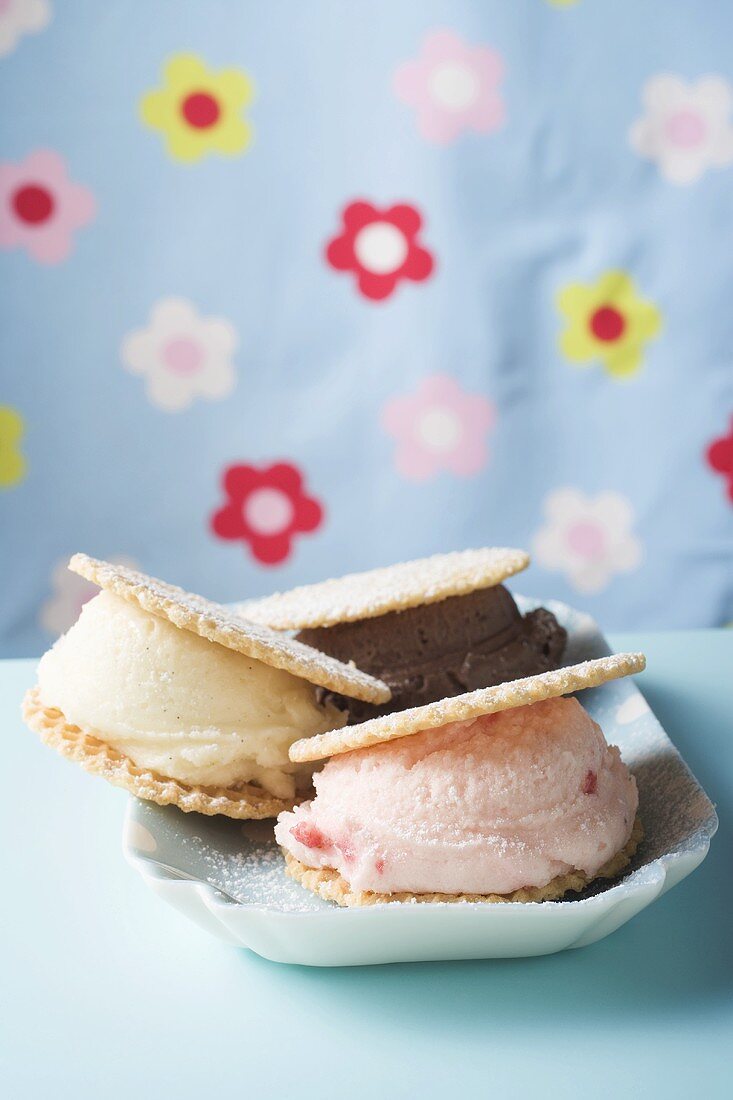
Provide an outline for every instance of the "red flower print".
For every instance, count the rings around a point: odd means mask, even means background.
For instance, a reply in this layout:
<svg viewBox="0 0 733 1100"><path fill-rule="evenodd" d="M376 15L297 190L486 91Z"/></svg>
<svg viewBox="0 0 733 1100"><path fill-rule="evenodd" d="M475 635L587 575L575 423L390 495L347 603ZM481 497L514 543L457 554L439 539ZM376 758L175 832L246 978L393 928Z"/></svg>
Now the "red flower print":
<svg viewBox="0 0 733 1100"><path fill-rule="evenodd" d="M713 441L706 453L707 461L713 470L723 475L727 480L727 494L730 500L733 501L733 417L731 417L731 426L728 434Z"/></svg>
<svg viewBox="0 0 733 1100"><path fill-rule="evenodd" d="M433 255L415 241L423 222L416 207L402 203L381 211L366 201L355 201L346 206L342 214L343 232L328 243L325 255L330 266L339 271L350 271L356 275L358 288L362 295L371 300L378 301L388 298L401 280L423 281L429 277L434 267Z"/></svg>
<svg viewBox="0 0 733 1100"><path fill-rule="evenodd" d="M228 500L211 518L212 531L220 538L230 540L241 540L248 543L255 559L265 565L277 565L286 560L291 553L291 541L296 534L315 531L323 521L323 509L320 502L304 494L300 470L288 463L283 462L260 468L244 464L231 466L224 472L223 487Z"/></svg>

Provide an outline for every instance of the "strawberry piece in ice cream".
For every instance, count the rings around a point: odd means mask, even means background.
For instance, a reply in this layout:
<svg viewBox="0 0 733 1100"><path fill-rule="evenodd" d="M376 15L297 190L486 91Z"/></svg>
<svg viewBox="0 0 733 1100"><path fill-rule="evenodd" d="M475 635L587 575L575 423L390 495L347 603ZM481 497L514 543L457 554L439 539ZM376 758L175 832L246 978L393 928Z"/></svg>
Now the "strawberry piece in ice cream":
<svg viewBox="0 0 733 1100"><path fill-rule="evenodd" d="M325 849L331 847L331 841L322 833L320 829L311 822L305 821L300 821L291 830L291 834L297 842L310 849Z"/></svg>
<svg viewBox="0 0 733 1100"><path fill-rule="evenodd" d="M589 770L585 777L582 789L584 794L594 794L597 789L597 775L593 770Z"/></svg>

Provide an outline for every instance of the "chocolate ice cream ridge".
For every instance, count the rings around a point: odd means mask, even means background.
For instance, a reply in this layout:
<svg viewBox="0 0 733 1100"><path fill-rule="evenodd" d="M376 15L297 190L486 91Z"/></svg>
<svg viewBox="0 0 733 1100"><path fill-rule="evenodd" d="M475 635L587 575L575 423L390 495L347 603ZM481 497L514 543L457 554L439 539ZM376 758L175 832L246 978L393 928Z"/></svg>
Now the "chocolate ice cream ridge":
<svg viewBox="0 0 733 1100"><path fill-rule="evenodd" d="M636 784L616 747L607 744L602 731L577 699L562 696L644 669L643 654L619 654L447 699L298 741L290 749L291 760L302 762L331 757L315 778L316 798L280 815L274 835L284 852L288 875L322 898L347 906L394 902L551 902L583 890L595 880L615 878L627 867L642 837Z"/></svg>
<svg viewBox="0 0 733 1100"><path fill-rule="evenodd" d="M393 695L386 705L330 698L348 711L351 723L557 668L561 661L567 635L550 610L541 607L522 615L503 581L527 567L530 557L521 550L506 548L482 548L434 556L309 585L240 605L237 611L252 620L280 630L297 630L297 639L341 661L353 664L387 683Z"/></svg>

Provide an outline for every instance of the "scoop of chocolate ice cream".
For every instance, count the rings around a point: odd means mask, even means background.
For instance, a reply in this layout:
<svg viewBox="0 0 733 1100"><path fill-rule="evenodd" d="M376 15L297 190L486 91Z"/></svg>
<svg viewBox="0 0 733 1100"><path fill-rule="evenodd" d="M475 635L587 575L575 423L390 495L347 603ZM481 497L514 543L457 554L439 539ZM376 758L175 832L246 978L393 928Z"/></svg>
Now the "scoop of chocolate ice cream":
<svg viewBox="0 0 733 1100"><path fill-rule="evenodd" d="M329 627L305 629L296 636L301 641L344 662L353 661L357 667L386 681L393 693L389 703L377 706L323 692L322 696L349 710L349 722L359 722L378 715L421 705L450 696L557 668L568 636L552 613L541 607L522 616L507 588L498 585L411 609Z"/></svg>

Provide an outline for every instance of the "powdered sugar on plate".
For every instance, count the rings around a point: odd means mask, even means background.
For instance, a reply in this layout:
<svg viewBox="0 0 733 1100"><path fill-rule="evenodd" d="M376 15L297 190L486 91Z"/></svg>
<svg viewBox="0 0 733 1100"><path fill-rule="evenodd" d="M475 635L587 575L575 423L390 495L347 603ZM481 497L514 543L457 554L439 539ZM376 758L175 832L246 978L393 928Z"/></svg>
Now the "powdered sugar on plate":
<svg viewBox="0 0 733 1100"><path fill-rule="evenodd" d="M199 891L211 886L211 896L230 903L232 913L251 914L254 930L242 941L257 950L260 937L265 937L270 923L260 924L258 914L266 914L276 923L280 914L326 915L343 920L372 920L362 911L339 909L287 878L282 856L273 838L274 821L242 822L220 817L205 817L130 799L124 849L130 860L155 882L189 880ZM713 807L686 766L631 680L611 681L583 692L583 705L604 730L609 743L617 744L638 782L644 839L623 882L640 891L672 870L673 883L701 860L717 824ZM261 953L287 961L359 962L370 953L369 940L357 933L350 947L326 937L318 950L296 933L287 951L280 936ZM608 646L591 619L553 601L549 606L570 633L566 661L576 663L608 654ZM413 946L412 936L389 954L390 959L425 957L492 957L506 953L504 934L491 946L466 946L466 928L462 926L460 945L422 956ZM579 912L616 886L605 884L589 888L577 901L547 904ZM537 605L520 597L518 603L523 612ZM479 930L476 942L485 945L484 931ZM147 838L144 847L136 843L135 836ZM144 834L129 826L136 823L144 827ZM479 919L503 920L508 918L483 916ZM425 910L430 906L401 906ZM378 921L378 906L372 916ZM369 961L386 961L378 956Z"/></svg>
<svg viewBox="0 0 733 1100"><path fill-rule="evenodd" d="M171 813L158 814L158 806L133 799L125 837L129 846L144 851L137 843L141 827L147 836L155 835L157 844L155 861L180 878L206 882L230 901L244 905L283 912L304 912L329 906L305 891L285 874L283 857L273 835L274 820L239 822L224 818L204 818L196 814L184 814L171 808Z"/></svg>

